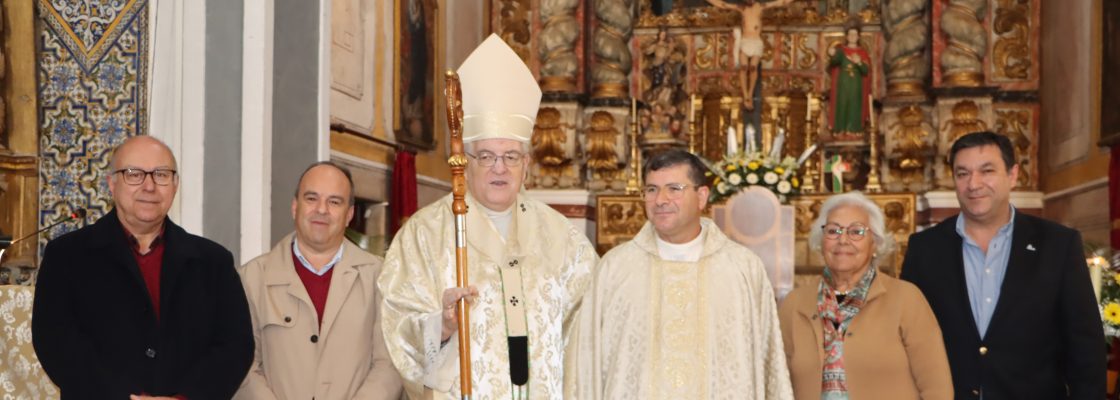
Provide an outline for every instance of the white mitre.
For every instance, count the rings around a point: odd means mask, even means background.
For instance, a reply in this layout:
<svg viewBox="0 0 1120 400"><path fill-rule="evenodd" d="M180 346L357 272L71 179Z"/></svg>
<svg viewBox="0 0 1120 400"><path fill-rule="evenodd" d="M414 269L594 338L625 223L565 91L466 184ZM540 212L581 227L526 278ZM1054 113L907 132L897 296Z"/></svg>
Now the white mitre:
<svg viewBox="0 0 1120 400"><path fill-rule="evenodd" d="M463 141L468 142L486 139L509 139L524 142L530 141L542 93L532 73L512 49L497 34L492 34L471 53L457 71L461 81L463 114Z"/></svg>

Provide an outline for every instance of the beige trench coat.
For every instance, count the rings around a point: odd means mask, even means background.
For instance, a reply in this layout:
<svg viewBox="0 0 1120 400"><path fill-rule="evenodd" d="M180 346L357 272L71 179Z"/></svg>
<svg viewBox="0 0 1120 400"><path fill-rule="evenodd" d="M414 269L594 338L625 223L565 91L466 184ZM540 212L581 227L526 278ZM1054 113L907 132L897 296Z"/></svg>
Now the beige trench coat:
<svg viewBox="0 0 1120 400"><path fill-rule="evenodd" d="M375 286L381 268L381 259L366 252L348 241L344 241L343 256L333 271L321 329L313 304L294 268L291 247L294 234L289 234L268 253L254 259L239 269L251 311L256 351L254 363L235 398L242 399L398 399L402 389L400 377L390 360L382 335L380 324L381 295Z"/></svg>

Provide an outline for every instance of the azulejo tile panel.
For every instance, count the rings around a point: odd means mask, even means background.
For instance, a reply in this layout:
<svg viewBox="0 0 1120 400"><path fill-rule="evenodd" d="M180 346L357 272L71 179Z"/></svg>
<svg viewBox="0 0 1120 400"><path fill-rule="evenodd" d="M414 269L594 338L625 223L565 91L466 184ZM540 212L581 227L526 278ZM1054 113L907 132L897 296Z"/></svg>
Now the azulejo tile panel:
<svg viewBox="0 0 1120 400"><path fill-rule="evenodd" d="M87 221L92 222L111 209L111 200L106 179L112 148L128 137L145 133L147 72L147 0L97 0L78 2L63 0L38 0L38 12L44 23L39 33L38 82L40 133L40 200L39 227L45 227L64 218L79 207L89 210L86 220L62 224L40 236L40 252L48 239L78 228Z"/></svg>

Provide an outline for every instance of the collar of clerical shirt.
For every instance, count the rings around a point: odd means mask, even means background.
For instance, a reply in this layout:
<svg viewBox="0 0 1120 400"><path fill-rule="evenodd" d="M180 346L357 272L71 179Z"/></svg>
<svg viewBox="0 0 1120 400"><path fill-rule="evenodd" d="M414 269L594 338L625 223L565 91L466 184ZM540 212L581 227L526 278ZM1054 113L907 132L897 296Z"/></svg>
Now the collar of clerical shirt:
<svg viewBox="0 0 1120 400"><path fill-rule="evenodd" d="M480 204L479 205L479 209L480 207L492 223L497 231L499 232L503 239L508 239L509 235L509 229L512 219L513 205L503 211L494 211Z"/></svg>
<svg viewBox="0 0 1120 400"><path fill-rule="evenodd" d="M689 242L678 244L671 243L663 240L655 233L655 238L660 258L667 261L684 262L697 262L702 254L706 228L702 225L700 234L695 238Z"/></svg>

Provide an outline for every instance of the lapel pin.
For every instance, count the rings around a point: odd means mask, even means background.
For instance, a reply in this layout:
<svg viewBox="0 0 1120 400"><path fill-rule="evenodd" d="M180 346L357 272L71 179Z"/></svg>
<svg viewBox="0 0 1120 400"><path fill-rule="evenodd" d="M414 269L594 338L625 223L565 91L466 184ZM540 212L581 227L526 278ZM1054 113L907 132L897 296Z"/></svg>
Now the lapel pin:
<svg viewBox="0 0 1120 400"><path fill-rule="evenodd" d="M1032 251L1036 251L1036 248L1032 245L1034 244L1028 244L1026 247L1027 250Z"/></svg>

